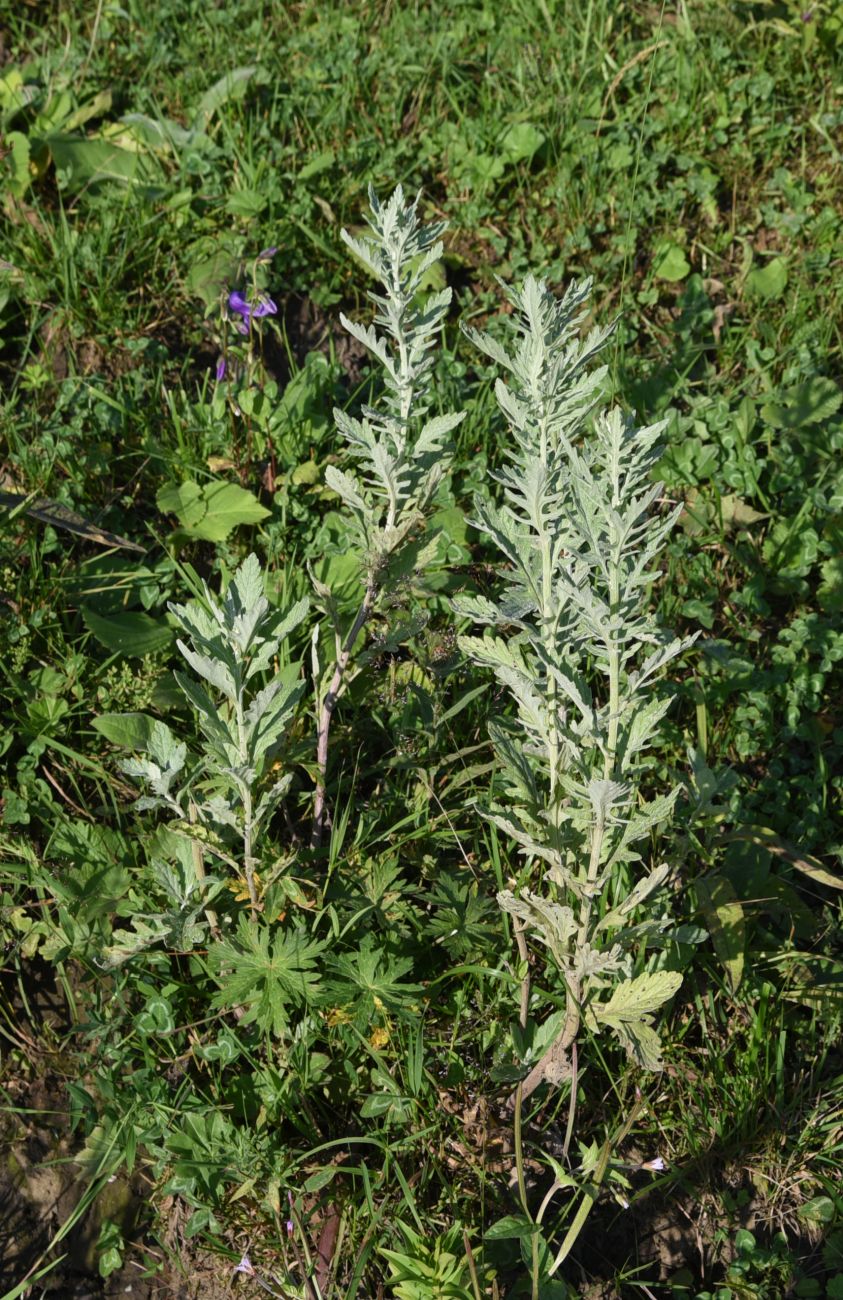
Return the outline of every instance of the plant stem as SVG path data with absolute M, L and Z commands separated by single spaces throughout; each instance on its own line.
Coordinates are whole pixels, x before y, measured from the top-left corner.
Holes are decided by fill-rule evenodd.
M 482 1300 L 482 1296 L 475 1262 L 469 1239 L 468 1231 L 463 1228 L 463 1244 L 466 1257 L 468 1264 L 474 1298 L 474 1300 Z
M 607 1171 L 612 1150 L 622 1142 L 631 1130 L 643 1107 L 643 1103 L 639 1098 L 634 1105 L 630 1114 L 614 1138 L 607 1138 L 604 1144 L 591 1182 L 585 1189 L 577 1214 L 548 1273 L 550 1277 L 556 1272 L 572 1249 L 598 1196 L 600 1187 Z
M 571 1065 L 571 1072 L 569 1106 L 565 1137 L 563 1147 L 563 1155 L 566 1160 L 568 1159 L 573 1132 L 577 1101 L 578 1073 L 578 1052 L 575 1038 L 570 1047 Z
M 254 861 L 252 855 L 253 823 L 253 810 L 252 793 L 248 782 L 244 777 L 242 786 L 243 820 L 242 834 L 243 846 L 243 864 L 252 912 L 258 911 L 258 902 L 254 871 Z M 243 704 L 244 690 L 241 683 L 237 691 L 235 703 L 235 711 L 240 762 L 244 770 L 248 768 L 249 755 L 248 750 L 245 715 Z
M 522 1119 L 523 1081 L 519 1081 L 515 1091 L 514 1114 L 514 1146 L 519 1194 L 524 1213 L 529 1216 L 524 1170 L 522 1132 Z M 519 1022 L 522 1030 L 526 1030 L 528 1018 L 530 985 L 527 944 L 524 935 L 526 923 L 518 917 L 515 922 L 514 933 L 520 960 L 525 969 L 521 984 Z
M 613 631 L 611 640 L 607 641 L 606 646 L 609 662 L 609 705 L 607 745 L 604 766 L 604 780 L 612 780 L 614 773 L 618 738 L 620 701 L 620 655 Z M 610 619 L 614 620 L 619 607 L 619 573 L 617 564 L 613 562 L 610 574 Z
M 191 842 L 191 852 L 195 876 L 201 890 L 204 886 L 207 878 L 204 866 L 204 857 L 202 847 L 198 840 L 194 839 Z M 218 916 L 214 910 L 206 907 L 205 915 L 212 933 L 216 938 L 219 934 Z M 188 816 L 191 824 L 195 825 L 197 821 L 197 809 L 193 799 L 189 799 L 188 808 Z
M 569 1051 L 578 1033 L 580 1022 L 579 989 L 574 990 L 569 985 L 567 989 L 567 1015 L 562 1031 L 521 1084 L 522 1099 L 526 1100 L 545 1079 L 553 1072 L 560 1081 L 570 1072 Z M 517 1092 L 508 1102 L 508 1109 L 514 1109 L 516 1102 Z
M 569 982 L 567 986 L 567 1013 L 565 1023 L 560 1034 L 521 1085 L 521 1098 L 516 1094 L 513 1104 L 518 1105 L 522 1099 L 529 1096 L 547 1076 L 551 1069 L 573 1072 L 568 1056 L 578 1034 L 581 1020 L 580 1003 L 581 989 Z M 594 883 L 599 873 L 605 829 L 602 813 L 597 815 L 593 829 L 587 879 L 589 885 Z M 590 922 L 592 901 L 588 894 L 581 903 L 580 923 L 576 941 L 580 948 L 587 940 Z
M 345 674 L 356 640 L 372 613 L 379 590 L 374 580 L 370 578 L 362 603 L 337 659 L 329 688 L 321 704 L 317 735 L 317 776 L 310 844 L 312 849 L 319 849 L 322 842 L 326 810 L 326 778 L 331 721 L 342 686 Z
M 607 745 L 604 767 L 604 780 L 613 780 L 615 770 L 619 724 L 620 702 L 620 677 L 621 657 L 617 642 L 617 630 L 614 626 L 620 607 L 620 590 L 622 539 L 618 534 L 617 523 L 613 520 L 609 526 L 609 608 L 610 632 L 606 642 L 606 647 L 609 664 L 609 704 Z M 617 511 L 622 499 L 617 457 L 613 460 L 612 481 L 612 508 Z
M 244 868 L 251 906 L 253 912 L 257 911 L 258 905 L 257 891 L 255 882 L 254 863 L 252 855 L 252 847 L 253 827 L 252 823 L 253 811 L 251 790 L 245 789 L 243 795 L 244 820 L 243 831 L 243 844 Z

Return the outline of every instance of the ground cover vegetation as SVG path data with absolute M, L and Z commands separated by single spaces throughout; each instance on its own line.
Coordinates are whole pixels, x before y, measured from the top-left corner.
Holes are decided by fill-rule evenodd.
M 843 1296 L 843 1063 L 840 1050 L 843 509 L 841 350 L 843 11 L 835 2 L 708 0 L 682 4 L 453 0 L 433 4 L 107 2 L 0 5 L 3 242 L 0 248 L 0 639 L 0 938 L 0 1294 L 18 1296 L 271 1294 L 289 1300 L 673 1297 L 677 1300 Z

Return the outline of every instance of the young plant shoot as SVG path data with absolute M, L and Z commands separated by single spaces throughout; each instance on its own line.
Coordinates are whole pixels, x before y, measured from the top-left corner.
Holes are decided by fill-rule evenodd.
M 203 601 L 169 606 L 185 639 L 178 641 L 178 649 L 197 676 L 175 673 L 179 685 L 196 712 L 204 743 L 201 758 L 180 789 L 188 748 L 177 741 L 163 722 L 154 723 L 145 756 L 124 762 L 123 771 L 145 782 L 151 793 L 138 801 L 138 808 L 163 807 L 174 813 L 194 840 L 197 873 L 202 875 L 202 832 L 211 852 L 235 870 L 244 883 L 252 910 L 259 906 L 258 837 L 293 778 L 287 772 L 271 782 L 267 780 L 303 690 L 298 666 L 279 668 L 275 662 L 283 642 L 307 614 L 308 602 L 301 599 L 286 614 L 272 609 L 264 594 L 264 579 L 258 559 L 253 553 L 238 567 L 220 601 L 205 587 Z
M 590 284 L 575 284 L 557 301 L 544 283 L 530 277 L 510 297 L 517 343 L 508 350 L 489 335 L 467 330 L 472 341 L 507 372 L 508 384 L 497 380 L 496 396 L 512 433 L 505 466 L 495 477 L 504 491 L 502 504 L 476 501 L 476 525 L 491 538 L 505 561 L 506 591 L 496 603 L 481 596 L 458 599 L 457 612 L 488 628 L 484 635 L 461 637 L 462 650 L 477 664 L 492 669 L 515 703 L 515 717 L 495 723 L 491 734 L 501 769 L 495 797 L 483 812 L 542 874 L 521 871 L 519 887 L 499 893 L 498 902 L 513 918 L 523 962 L 527 937 L 542 945 L 564 988 L 566 1007 L 549 1045 L 512 1098 L 519 1137 L 521 1102 L 542 1082 L 571 1081 L 570 1143 L 576 1085 L 576 1044 L 584 1026 L 592 1035 L 609 1028 L 642 1068 L 658 1070 L 662 1059 L 653 1014 L 678 990 L 680 975 L 653 967 L 644 950 L 670 923 L 651 904 L 670 873 L 666 863 L 643 867 L 643 840 L 670 817 L 679 788 L 651 797 L 643 790 L 644 755 L 671 701 L 657 684 L 667 665 L 691 643 L 664 634 L 650 614 L 650 593 L 662 547 L 676 520 L 678 509 L 656 512 L 663 488 L 651 481 L 663 424 L 639 429 L 616 408 L 593 416 L 606 370 L 590 368 L 611 332 L 595 328 L 582 340 L 579 331 Z M 529 985 L 522 996 L 522 1024 L 526 1027 Z
M 374 325 L 362 325 L 341 316 L 344 328 L 365 346 L 382 371 L 383 391 L 380 407 L 365 406 L 359 419 L 338 408 L 334 412 L 336 424 L 357 464 L 353 470 L 328 466 L 325 482 L 340 496 L 350 514 L 359 556 L 363 598 L 348 628 L 342 627 L 329 589 L 316 585 L 334 624 L 336 646 L 333 663 L 316 665 L 317 697 L 317 778 L 312 827 L 312 847 L 320 846 L 326 820 L 326 780 L 331 722 L 337 703 L 348 680 L 350 661 L 362 630 L 395 581 L 411 547 L 415 548 L 415 568 L 421 570 L 436 544 L 436 536 L 424 538 L 424 529 L 434 495 L 449 465 L 445 439 L 460 422 L 464 413 L 431 415 L 433 350 L 452 298 L 449 287 L 424 296 L 425 277 L 442 255 L 444 223 L 421 225 L 417 212 L 418 199 L 407 204 L 400 186 L 383 206 L 370 188 L 370 234 L 358 237 L 342 231 L 344 242 L 382 288 L 368 294 L 376 309 Z

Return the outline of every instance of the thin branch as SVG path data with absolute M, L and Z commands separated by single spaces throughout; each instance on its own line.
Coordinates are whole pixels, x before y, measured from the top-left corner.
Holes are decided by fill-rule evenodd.
M 374 580 L 370 580 L 362 603 L 337 659 L 329 688 L 321 704 L 317 736 L 317 782 L 310 842 L 311 848 L 317 850 L 321 847 L 326 817 L 326 780 L 331 723 L 353 648 L 359 635 L 372 613 L 377 599 L 378 588 Z

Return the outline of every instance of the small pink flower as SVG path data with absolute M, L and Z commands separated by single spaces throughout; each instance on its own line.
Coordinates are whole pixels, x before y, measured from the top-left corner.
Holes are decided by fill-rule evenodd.
M 234 1270 L 235 1273 L 242 1273 L 251 1276 L 255 1276 L 255 1271 L 247 1254 L 244 1254 L 239 1263 Z
M 650 1161 L 644 1163 L 639 1167 L 654 1172 L 663 1172 L 666 1167 L 663 1158 L 658 1157 Z

